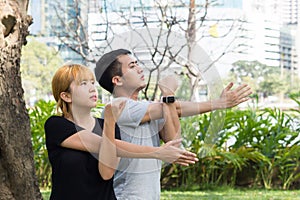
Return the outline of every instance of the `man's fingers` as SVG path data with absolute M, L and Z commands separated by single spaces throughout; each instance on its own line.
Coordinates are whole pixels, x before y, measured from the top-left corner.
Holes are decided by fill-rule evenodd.
M 242 84 L 244 85 L 241 85 L 234 90 L 235 93 L 236 91 L 237 97 L 238 95 L 240 99 L 241 98 L 247 97 L 251 94 L 252 94 L 251 88 L 246 84 Z
M 242 103 L 247 101 L 251 98 L 249 97 L 243 97 L 245 98 L 241 98 L 239 102 L 240 103 Z
M 182 138 L 178 138 L 178 139 L 173 140 L 169 142 L 168 143 L 173 146 L 177 146 L 181 144 L 182 140 Z
M 180 157 L 182 158 L 178 158 L 174 163 L 186 166 L 189 166 L 191 164 L 195 164 L 198 160 L 198 159 L 186 157 Z
M 197 155 L 194 153 L 188 151 L 184 151 L 183 155 L 185 155 L 187 157 L 191 157 L 196 158 Z
M 243 92 L 247 91 L 251 89 L 248 85 L 249 84 L 243 84 L 239 86 L 234 90 L 237 92 Z
M 195 164 L 193 163 L 198 162 L 198 157 L 197 159 L 196 154 L 186 151 L 184 151 L 180 157 L 178 157 L 177 161 L 181 161 L 182 162 L 184 161 L 188 163 Z
M 189 164 L 187 163 L 181 162 L 177 162 L 177 161 L 173 163 L 178 164 L 184 166 L 189 166 Z
M 233 87 L 233 83 L 232 82 L 230 83 L 225 87 L 224 91 L 228 91 Z

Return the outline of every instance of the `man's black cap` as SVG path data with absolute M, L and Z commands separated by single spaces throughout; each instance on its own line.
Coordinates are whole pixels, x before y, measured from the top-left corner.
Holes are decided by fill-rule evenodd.
M 95 73 L 96 78 L 99 83 L 104 89 L 108 90 L 107 86 L 112 84 L 110 80 L 105 79 L 105 77 L 103 76 L 108 67 L 116 60 L 118 56 L 127 54 L 131 54 L 132 53 L 128 50 L 124 49 L 118 49 L 109 52 L 105 54 L 100 58 L 96 64 Z M 110 90 L 109 92 L 111 92 Z

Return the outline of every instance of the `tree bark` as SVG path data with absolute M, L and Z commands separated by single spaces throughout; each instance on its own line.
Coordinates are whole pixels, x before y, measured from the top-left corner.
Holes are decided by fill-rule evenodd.
M 32 146 L 31 142 L 30 123 L 23 95 L 23 91 L 21 83 L 20 68 L 21 47 L 26 44 L 26 37 L 28 34 L 28 27 L 32 22 L 32 18 L 27 15 L 28 0 L 0 0 L 0 200 L 9 200 L 13 199 L 20 200 L 28 200 L 43 199 L 39 190 L 37 179 L 35 175 L 35 171 Z

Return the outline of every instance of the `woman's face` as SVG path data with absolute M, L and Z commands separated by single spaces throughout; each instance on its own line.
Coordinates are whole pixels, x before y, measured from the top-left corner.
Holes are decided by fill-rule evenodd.
M 76 106 L 77 107 L 86 107 L 90 109 L 96 107 L 98 98 L 98 92 L 95 85 L 95 79 L 93 78 L 89 79 L 83 79 L 78 82 L 74 81 L 72 82 L 70 86 L 71 94 L 71 99 L 72 107 Z

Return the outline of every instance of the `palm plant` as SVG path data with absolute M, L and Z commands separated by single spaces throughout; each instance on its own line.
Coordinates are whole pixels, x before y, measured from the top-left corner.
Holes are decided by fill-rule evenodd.
M 36 103 L 34 107 L 28 109 L 29 114 L 30 118 L 31 133 L 32 137 L 32 142 L 34 153 L 34 158 L 36 170 L 37 177 L 39 182 L 40 188 L 49 188 L 51 184 L 51 167 L 48 158 L 48 153 L 46 148 L 45 141 L 44 124 L 48 117 L 55 114 L 56 106 L 55 102 L 40 100 Z

